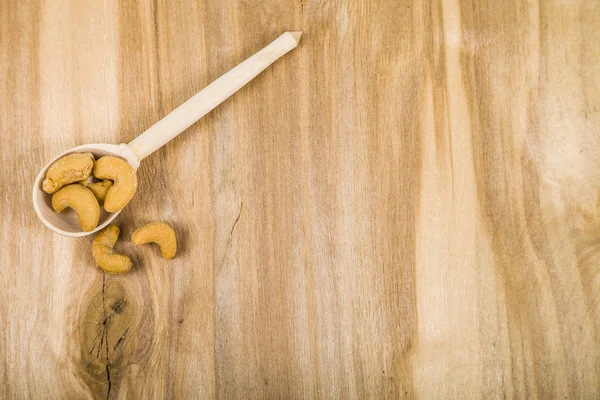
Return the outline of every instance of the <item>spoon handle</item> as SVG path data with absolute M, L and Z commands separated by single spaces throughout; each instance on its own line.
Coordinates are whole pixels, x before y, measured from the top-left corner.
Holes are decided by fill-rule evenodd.
M 137 156 L 140 161 L 154 152 L 181 133 L 224 101 L 279 58 L 296 47 L 302 32 L 286 32 L 270 44 L 223 75 L 178 107 L 128 144 L 131 149 Z

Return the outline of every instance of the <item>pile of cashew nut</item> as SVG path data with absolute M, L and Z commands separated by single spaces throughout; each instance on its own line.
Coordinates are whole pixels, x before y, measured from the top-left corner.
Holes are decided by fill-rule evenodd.
M 52 195 L 52 208 L 59 213 L 70 207 L 77 213 L 79 223 L 83 231 L 89 232 L 98 226 L 101 205 L 108 212 L 114 213 L 124 208 L 133 197 L 137 188 L 137 179 L 135 170 L 125 160 L 112 156 L 102 156 L 97 161 L 92 153 L 73 153 L 59 159 L 50 167 L 42 184 L 44 192 Z M 132 263 L 129 257 L 114 252 L 113 248 L 121 230 L 115 225 L 109 225 L 97 234 L 92 245 L 92 252 L 97 266 L 106 272 L 118 274 L 125 273 L 131 269 Z M 175 256 L 177 248 L 175 231 L 167 224 L 162 222 L 152 222 L 136 230 L 130 240 L 137 245 L 154 243 L 158 245 L 164 258 L 170 259 Z
M 52 207 L 57 212 L 61 212 L 68 207 L 74 209 L 77 214 L 81 228 L 85 231 L 91 231 L 98 225 L 101 204 L 107 212 L 117 212 L 124 208 L 134 195 L 137 188 L 137 179 L 135 171 L 125 160 L 112 156 L 105 156 L 96 160 L 92 153 L 73 153 L 59 159 L 48 170 L 42 187 L 45 192 L 52 195 Z

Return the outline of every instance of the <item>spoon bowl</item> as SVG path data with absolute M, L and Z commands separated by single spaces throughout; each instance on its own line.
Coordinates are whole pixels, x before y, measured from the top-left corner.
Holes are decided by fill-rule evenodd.
M 44 166 L 36 178 L 33 187 L 33 203 L 35 211 L 42 223 L 55 232 L 65 236 L 76 237 L 85 236 L 96 232 L 102 229 L 113 221 L 120 212 L 112 213 L 108 213 L 101 207 L 100 219 L 97 227 L 91 231 L 83 232 L 78 221 L 77 214 L 70 208 L 61 213 L 54 212 L 51 202 L 52 196 L 44 192 L 42 188 L 43 181 L 50 166 L 60 158 L 72 153 L 79 153 L 88 152 L 93 153 L 96 159 L 107 155 L 119 157 L 126 160 L 136 171 L 139 166 L 140 162 L 128 145 L 123 144 L 119 145 L 105 144 L 88 144 L 73 148 L 57 156 Z
M 70 208 L 61 213 L 56 213 L 52 207 L 51 201 L 52 196 L 42 191 L 42 184 L 48 170 L 52 164 L 60 158 L 71 153 L 84 152 L 91 152 L 97 159 L 107 155 L 119 157 L 125 160 L 136 170 L 142 160 L 174 138 L 224 101 L 279 58 L 297 46 L 302 32 L 286 32 L 261 50 L 213 82 L 174 110 L 128 144 L 113 145 L 109 144 L 91 144 L 75 147 L 59 155 L 49 162 L 39 173 L 34 183 L 33 190 L 33 203 L 36 213 L 42 222 L 53 231 L 62 235 L 73 237 L 79 237 L 89 235 L 102 229 L 113 221 L 120 212 L 108 213 L 102 207 L 98 226 L 91 231 L 85 232 L 81 230 L 76 213 Z

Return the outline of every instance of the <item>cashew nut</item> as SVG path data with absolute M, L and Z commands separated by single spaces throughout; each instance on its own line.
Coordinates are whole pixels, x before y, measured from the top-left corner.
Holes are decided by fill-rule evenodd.
M 90 189 L 98 201 L 101 206 L 104 202 L 109 189 L 113 186 L 113 182 L 109 180 L 105 180 L 97 182 L 92 182 L 88 179 L 86 179 L 78 182 L 89 189 Z
M 91 231 L 97 226 L 100 215 L 100 208 L 95 196 L 90 190 L 83 186 L 78 184 L 72 184 L 62 188 L 52 196 L 52 206 L 55 211 L 60 213 L 68 207 L 74 209 L 78 216 L 79 223 L 83 231 Z
M 43 182 L 43 189 L 45 193 L 52 194 L 56 192 L 64 186 L 87 178 L 91 173 L 94 162 L 94 157 L 92 153 L 73 153 L 61 158 L 51 165 L 46 174 L 46 177 Z
M 121 230 L 115 225 L 111 224 L 98 233 L 98 234 L 94 239 L 92 246 L 92 251 L 95 262 L 97 266 L 106 272 L 116 274 L 121 274 L 130 270 L 132 266 L 132 263 L 129 257 L 113 252 L 113 248 Z
M 175 256 L 177 249 L 176 236 L 174 231 L 168 224 L 161 222 L 152 222 L 137 229 L 133 234 L 131 240 L 135 245 L 141 245 L 153 242 L 159 246 L 163 257 L 167 259 L 171 259 Z
M 137 188 L 137 179 L 135 171 L 127 161 L 113 156 L 104 156 L 97 160 L 93 168 L 93 172 L 94 176 L 100 179 L 108 179 L 113 181 L 114 185 L 108 189 L 104 202 L 104 207 L 107 212 L 116 212 L 124 208 L 134 195 Z

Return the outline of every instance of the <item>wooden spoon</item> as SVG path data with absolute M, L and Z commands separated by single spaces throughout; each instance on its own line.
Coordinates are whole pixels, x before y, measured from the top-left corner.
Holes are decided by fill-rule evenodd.
M 78 152 L 92 152 L 97 158 L 106 155 L 111 155 L 124 158 L 136 171 L 141 161 L 181 133 L 216 107 L 246 84 L 279 58 L 296 47 L 300 39 L 302 32 L 286 32 L 267 46 L 240 64 L 223 75 L 192 97 L 128 144 L 89 144 L 73 148 L 57 156 L 41 169 L 33 185 L 33 205 L 38 216 L 45 225 L 61 235 L 76 237 L 88 235 L 98 231 L 113 221 L 120 212 L 108 213 L 102 210 L 98 226 L 93 231 L 83 232 L 80 227 L 75 212 L 71 210 L 59 214 L 54 211 L 51 205 L 52 196 L 42 191 L 42 183 L 49 167 L 58 159 L 68 154 Z

